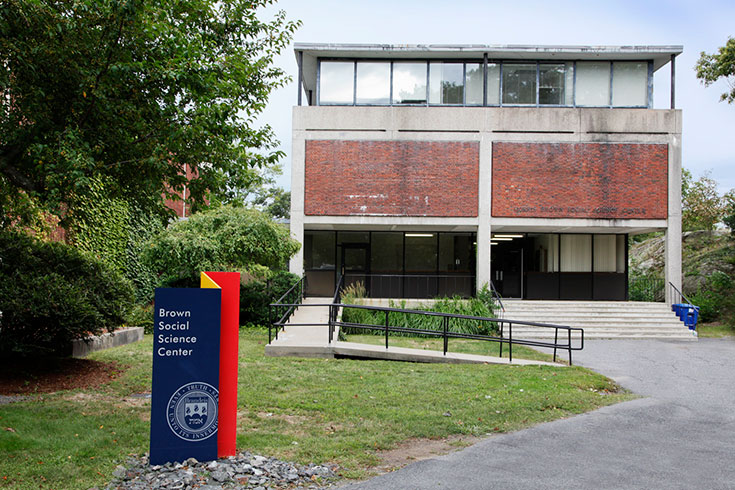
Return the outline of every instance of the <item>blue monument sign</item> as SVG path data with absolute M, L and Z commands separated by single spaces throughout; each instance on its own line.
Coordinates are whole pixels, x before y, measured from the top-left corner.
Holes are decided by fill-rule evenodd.
M 191 457 L 204 461 L 217 459 L 217 446 L 221 293 L 219 289 L 160 288 L 155 290 L 154 313 L 154 341 L 151 420 L 150 464 L 155 465 L 175 461 L 183 461 Z

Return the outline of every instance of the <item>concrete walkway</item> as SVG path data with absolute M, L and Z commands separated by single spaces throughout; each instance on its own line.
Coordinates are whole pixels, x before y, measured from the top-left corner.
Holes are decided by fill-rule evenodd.
M 610 376 L 623 386 L 644 397 L 567 419 L 548 423 L 517 432 L 489 438 L 469 448 L 437 458 L 418 462 L 392 473 L 344 487 L 351 490 L 386 489 L 637 489 L 735 489 L 735 339 L 700 339 L 698 343 L 652 340 L 589 341 L 582 352 L 575 353 L 575 362 Z
M 289 321 L 290 325 L 280 332 L 277 339 L 265 347 L 265 355 L 273 356 L 336 358 L 375 359 L 432 363 L 468 363 L 530 365 L 546 365 L 563 366 L 559 364 L 521 359 L 514 359 L 512 363 L 506 358 L 449 352 L 445 355 L 439 351 L 404 348 L 391 346 L 387 349 L 382 345 L 376 345 L 337 341 L 337 331 L 332 343 L 328 343 L 328 307 L 315 305 L 331 303 L 331 298 L 306 298 L 303 306 L 299 307 Z

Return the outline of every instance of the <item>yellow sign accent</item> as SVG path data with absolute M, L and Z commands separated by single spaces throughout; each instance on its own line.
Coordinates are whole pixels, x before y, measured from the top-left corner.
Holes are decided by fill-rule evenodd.
M 204 272 L 201 272 L 200 285 L 201 288 L 212 288 L 221 289 L 221 287 Z

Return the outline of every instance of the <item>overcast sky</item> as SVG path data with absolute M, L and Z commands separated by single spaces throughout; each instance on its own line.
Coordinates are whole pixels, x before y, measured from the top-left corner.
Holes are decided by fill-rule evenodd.
M 606 1 L 588 0 L 524 1 L 436 0 L 313 0 L 280 0 L 274 9 L 285 9 L 290 20 L 302 20 L 303 24 L 294 37 L 295 42 L 404 44 L 663 45 L 683 45 L 685 51 L 676 59 L 676 106 L 683 111 L 683 165 L 697 177 L 709 170 L 723 192 L 735 187 L 735 104 L 719 103 L 719 96 L 727 87 L 724 81 L 705 89 L 695 77 L 694 67 L 701 51 L 714 52 L 727 41 L 728 36 L 735 36 L 735 1 L 655 0 Z M 291 124 L 292 106 L 296 105 L 297 89 L 294 83 L 273 93 L 260 121 L 273 127 L 287 156 L 282 162 L 284 171 L 277 184 L 290 190 Z M 655 73 L 654 108 L 669 109 L 670 69 L 668 64 Z M 296 80 L 297 69 L 293 48 L 289 47 L 276 61 Z M 263 12 L 263 17 L 268 18 L 270 9 Z

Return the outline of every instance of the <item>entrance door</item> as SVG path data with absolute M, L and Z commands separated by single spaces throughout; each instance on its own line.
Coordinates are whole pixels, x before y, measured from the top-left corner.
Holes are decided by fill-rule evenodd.
M 521 240 L 515 240 L 516 243 L 512 242 L 498 242 L 498 244 L 492 246 L 491 262 L 493 282 L 500 295 L 509 298 L 521 298 L 523 286 L 522 282 L 523 274 L 523 250 Z
M 340 245 L 341 251 L 341 258 L 340 271 L 345 277 L 344 285 L 348 286 L 357 282 L 361 282 L 365 288 L 367 293 L 370 289 L 369 280 L 369 256 L 367 244 L 356 244 L 344 243 Z

